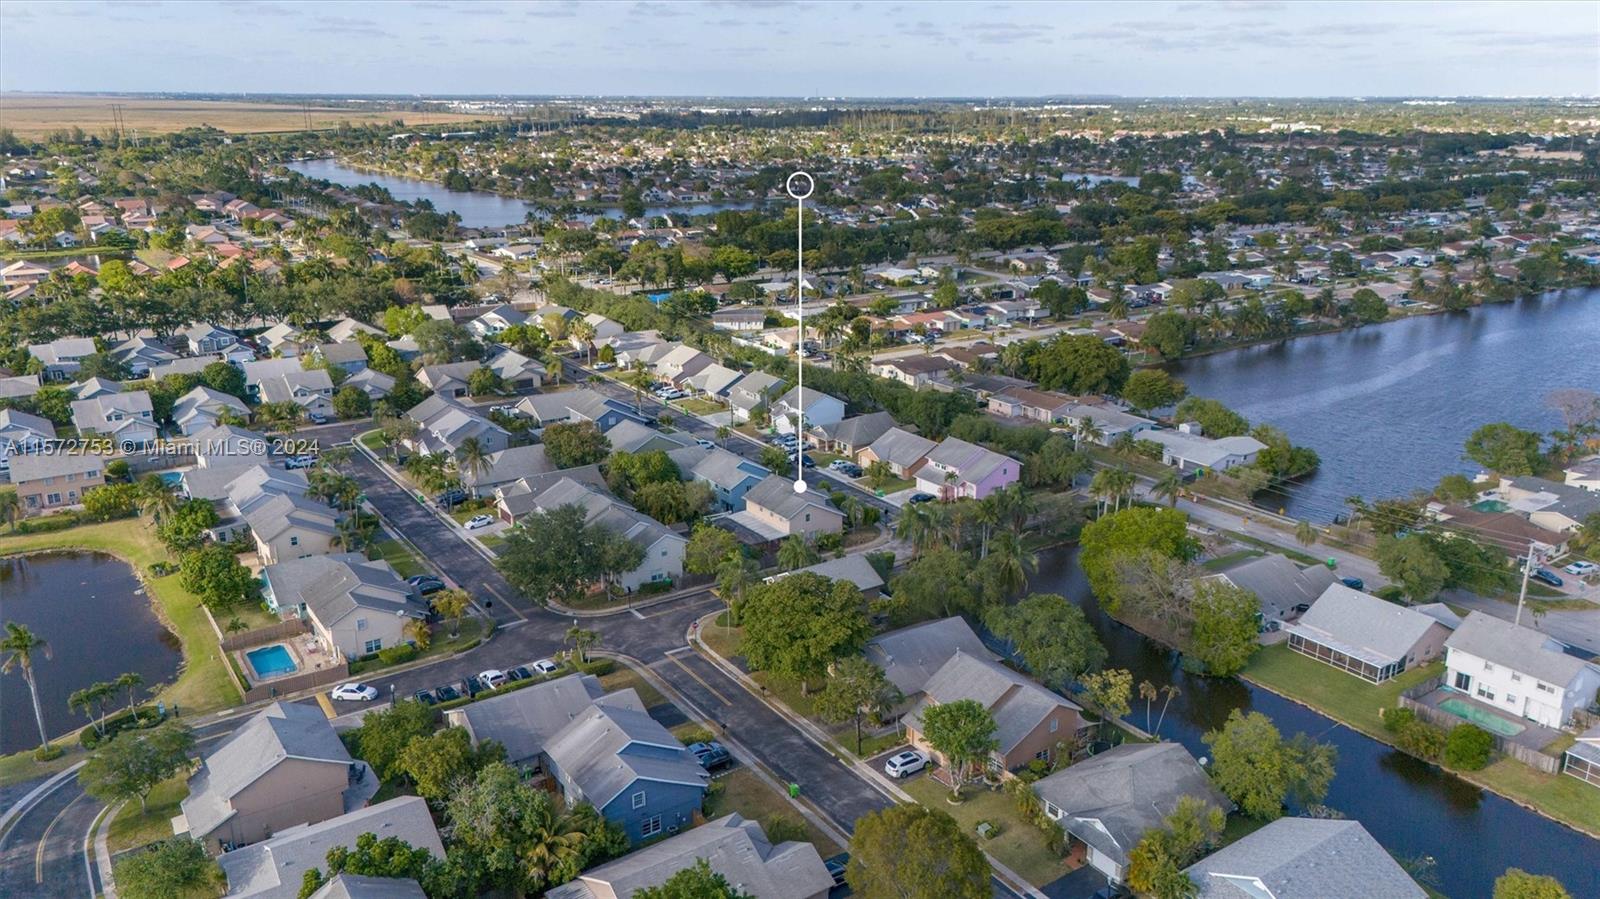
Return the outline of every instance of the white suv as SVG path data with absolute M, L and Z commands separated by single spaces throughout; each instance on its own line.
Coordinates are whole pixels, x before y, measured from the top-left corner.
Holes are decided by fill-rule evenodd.
M 891 778 L 900 779 L 922 771 L 927 766 L 928 760 L 926 756 L 914 750 L 906 750 L 896 754 L 886 761 L 884 771 Z

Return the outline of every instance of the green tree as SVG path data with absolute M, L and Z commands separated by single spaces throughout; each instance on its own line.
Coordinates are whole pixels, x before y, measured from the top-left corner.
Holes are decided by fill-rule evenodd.
M 136 511 L 139 501 L 139 488 L 132 484 L 105 484 L 88 489 L 84 492 L 82 498 L 85 513 L 96 520 L 107 521 L 130 516 Z
M 183 552 L 198 547 L 205 532 L 221 520 L 212 501 L 196 498 L 185 501 L 169 514 L 157 528 L 157 535 L 168 548 L 175 552 Z
M 779 545 L 776 557 L 779 568 L 785 571 L 793 571 L 817 563 L 820 556 L 815 544 L 806 534 L 794 533 L 785 538 Z
M 1479 770 L 1487 766 L 1492 756 L 1494 745 L 1493 737 L 1489 732 L 1469 723 L 1461 723 L 1452 728 L 1448 733 L 1442 755 L 1442 762 L 1449 767 L 1462 770 Z
M 244 395 L 246 388 L 245 377 L 241 368 L 225 361 L 211 362 L 200 371 L 200 382 L 213 389 L 237 398 Z
M 1167 359 L 1173 359 L 1181 355 L 1184 349 L 1193 338 L 1195 330 L 1193 320 L 1180 312 L 1165 311 L 1152 314 L 1146 321 L 1146 328 L 1139 340 L 1140 345 L 1154 350 Z M 1128 400 L 1141 408 L 1156 408 L 1170 403 L 1160 403 L 1147 407 L 1130 399 Z
M 140 851 L 125 853 L 113 861 L 112 873 L 118 895 L 132 899 L 208 899 L 219 894 L 225 884 L 223 872 L 199 841 L 187 836 L 174 836 Z
M 511 584 L 538 602 L 548 598 L 564 602 L 578 598 L 587 587 L 601 578 L 603 573 L 599 530 L 586 526 L 584 511 L 575 504 L 549 510 L 538 510 L 522 518 L 517 527 L 507 531 L 495 564 Z
M 1465 442 L 1465 457 L 1504 477 L 1530 476 L 1544 464 L 1540 451 L 1541 439 L 1538 434 L 1520 429 L 1506 422 L 1499 422 L 1484 425 L 1476 429 Z
M 685 550 L 684 568 L 691 574 L 714 575 L 731 554 L 742 553 L 742 546 L 732 532 L 710 524 L 700 523 L 693 528 Z
M 753 895 L 730 885 L 723 875 L 712 870 L 704 858 L 697 858 L 692 866 L 678 871 L 661 884 L 642 888 L 632 894 L 635 899 L 756 899 Z
M 468 382 L 468 389 L 471 396 L 478 397 L 495 395 L 502 392 L 504 385 L 501 376 L 493 369 L 486 367 L 481 367 L 469 373 Z
M 882 460 L 875 460 L 866 466 L 864 473 L 870 487 L 876 491 L 882 490 L 894 477 L 893 471 L 889 463 Z
M 549 462 L 560 469 L 592 464 L 604 461 L 610 451 L 610 443 L 595 423 L 586 421 L 554 424 L 545 429 L 541 436 Z
M 1017 654 L 1036 678 L 1052 688 L 1060 690 L 1079 676 L 1102 666 L 1106 658 L 1106 651 L 1081 610 L 1062 596 L 1055 594 L 1031 594 L 1016 604 L 994 606 L 984 619 L 994 635 L 1012 643 Z
M 1129 854 L 1128 885 L 1138 893 L 1162 899 L 1186 899 L 1197 894 L 1197 887 L 1183 871 L 1218 842 L 1225 824 L 1225 816 L 1222 810 L 1197 797 L 1183 795 L 1160 827 L 1147 830 Z
M 25 626 L 13 621 L 5 622 L 5 636 L 0 641 L 0 653 L 4 653 L 3 661 L 0 661 L 0 674 L 6 674 L 16 671 L 20 672 L 29 690 L 42 750 L 50 745 L 43 720 L 36 677 L 35 663 L 40 660 L 48 660 L 52 654 L 48 643 Z
M 354 848 L 335 844 L 325 855 L 328 872 L 325 877 L 320 869 L 308 869 L 303 877 L 298 899 L 306 899 L 317 891 L 327 880 L 342 874 L 381 878 L 410 879 L 432 886 L 443 863 L 424 848 L 415 847 L 398 837 L 392 836 L 380 839 L 375 833 L 367 832 L 357 836 Z
M 1273 820 L 1281 815 L 1285 801 L 1291 797 L 1306 805 L 1320 801 L 1332 779 L 1337 753 L 1332 745 L 1315 743 L 1302 734 L 1286 742 L 1268 717 L 1258 712 L 1242 713 L 1236 708 L 1230 714 L 1222 729 L 1206 733 L 1203 737 L 1213 754 L 1212 776 L 1217 786 L 1247 814 L 1258 819 Z
M 224 544 L 210 544 L 190 550 L 182 556 L 179 566 L 179 580 L 184 589 L 196 594 L 206 606 L 214 610 L 225 610 L 240 602 L 253 599 L 259 594 L 260 582 L 250 570 L 240 563 L 233 550 Z
M 1571 895 L 1556 878 L 1545 875 L 1536 875 L 1518 868 L 1510 868 L 1494 882 L 1493 899 L 1572 899 Z
M 1407 597 L 1418 603 L 1432 599 L 1445 584 L 1451 572 L 1434 549 L 1420 534 L 1412 533 L 1402 537 L 1380 536 L 1374 551 L 1374 556 L 1382 573 L 1401 587 Z
M 989 710 L 975 700 L 965 699 L 952 702 L 925 706 L 922 712 L 921 730 L 929 745 L 943 756 L 951 770 L 953 795 L 959 799 L 961 787 L 998 747 L 996 723 Z
M 1189 651 L 1205 666 L 1206 673 L 1213 676 L 1230 676 L 1244 669 L 1259 645 L 1257 641 L 1260 604 L 1257 596 L 1252 592 L 1220 579 L 1202 579 L 1194 583 L 1191 610 L 1193 622 Z
M 98 747 L 78 772 L 78 781 L 86 793 L 107 804 L 138 798 L 142 816 L 147 810 L 147 797 L 155 786 L 187 767 L 195 744 L 194 736 L 187 726 L 177 721 L 168 721 L 153 729 L 139 729 L 123 731 L 109 742 Z
M 1136 408 L 1146 410 L 1163 408 L 1180 402 L 1187 393 L 1186 385 L 1163 370 L 1148 368 L 1132 372 L 1122 392 L 1123 399 Z
M 1084 527 L 1080 536 L 1080 563 L 1096 595 L 1109 612 L 1115 613 L 1125 593 L 1119 566 L 1122 561 L 1143 553 L 1152 553 L 1172 559 L 1187 560 L 1192 558 L 1199 548 L 1187 532 L 1187 515 L 1174 509 L 1135 507 L 1106 515 Z
M 401 767 L 402 755 L 413 740 L 426 737 L 434 732 L 435 714 L 431 707 L 419 702 L 399 702 L 386 709 L 369 712 L 363 719 L 361 726 L 352 731 L 355 743 L 352 753 L 367 762 L 381 779 L 387 780 L 404 773 Z
M 859 653 L 872 633 L 859 589 L 846 580 L 833 581 L 813 573 L 796 573 L 768 584 L 751 587 L 745 601 L 745 631 L 740 648 L 753 669 L 767 671 L 778 677 L 799 683 L 803 693 L 809 692 L 809 681 L 823 676 L 834 660 Z
M 1389 315 L 1389 309 L 1385 301 L 1374 291 L 1369 288 L 1360 288 L 1354 292 L 1351 298 L 1351 310 L 1357 320 L 1364 324 L 1378 323 L 1386 320 Z
M 452 588 L 438 592 L 431 597 L 431 601 L 438 614 L 451 622 L 451 638 L 460 637 L 460 622 L 470 608 L 471 598 L 467 592 L 458 588 Z
M 353 385 L 348 385 L 339 389 L 333 398 L 333 407 L 338 418 L 346 420 L 364 418 L 371 414 L 372 406 L 371 398 L 359 388 Z
M 864 816 L 858 820 L 849 845 L 851 857 L 845 876 L 854 894 L 864 899 L 989 899 L 991 867 L 972 837 L 949 814 L 917 804 L 903 804 Z
M 861 656 L 851 656 L 836 661 L 816 701 L 816 709 L 825 720 L 835 723 L 853 721 L 855 727 L 857 756 L 862 754 L 862 725 L 864 721 L 875 726 L 882 724 L 889 713 L 903 698 L 898 690 L 886 677 L 882 670 Z
M 1174 415 L 1176 421 L 1193 421 L 1200 424 L 1206 437 L 1217 438 L 1246 435 L 1250 429 L 1247 419 L 1216 400 L 1201 397 L 1189 396 L 1178 403 Z
M 474 748 L 470 737 L 463 727 L 450 727 L 424 736 L 414 737 L 403 748 L 395 764 L 396 770 L 412 782 L 418 795 L 432 802 L 442 802 L 461 781 L 469 779 L 475 771 L 492 762 L 504 760 L 504 748 L 494 741 L 486 741 Z
M 1060 335 L 1043 344 L 1033 359 L 1031 375 L 1045 390 L 1062 390 L 1075 394 L 1114 394 L 1120 391 L 1130 375 L 1130 364 L 1121 351 L 1107 344 L 1095 334 Z
M 910 563 L 892 582 L 891 610 L 898 620 L 911 621 L 962 614 L 977 615 L 983 607 L 982 598 L 974 587 L 970 577 L 973 565 L 970 554 L 951 549 L 940 548 L 931 551 Z M 903 515 L 902 522 L 913 515 L 920 506 L 913 506 Z
M 1114 719 L 1124 718 L 1130 713 L 1133 686 L 1131 672 L 1125 669 L 1108 669 L 1082 676 L 1085 698 L 1105 716 Z
M 603 853 L 614 849 L 618 840 L 587 804 L 563 813 L 547 793 L 524 782 L 518 772 L 503 763 L 491 763 L 479 771 L 474 779 L 452 791 L 444 811 L 456 847 L 478 859 L 486 886 L 537 893 L 573 878 L 582 867 L 604 859 Z

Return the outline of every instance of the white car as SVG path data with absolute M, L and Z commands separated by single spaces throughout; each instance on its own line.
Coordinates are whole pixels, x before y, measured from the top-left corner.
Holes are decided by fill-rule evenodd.
M 1586 576 L 1600 571 L 1600 566 L 1595 563 L 1587 561 L 1578 561 L 1565 566 L 1564 571 L 1569 574 L 1576 576 Z
M 502 671 L 498 669 L 488 669 L 478 674 L 478 681 L 487 689 L 494 689 L 504 685 L 507 681 L 507 675 Z
M 886 774 L 892 778 L 898 779 L 906 777 L 921 771 L 927 766 L 928 760 L 926 756 L 914 750 L 906 750 L 896 754 L 886 761 L 884 770 Z
M 541 659 L 532 663 L 529 667 L 539 674 L 548 675 L 555 673 L 559 670 L 559 666 L 550 659 Z
M 358 682 L 354 682 L 340 685 L 329 692 L 332 699 L 344 701 L 372 701 L 378 697 L 379 691 L 374 687 Z
M 696 438 L 696 444 L 702 448 L 709 450 L 714 448 L 714 444 L 711 441 L 704 438 Z
M 495 519 L 491 516 L 484 514 L 480 514 L 468 519 L 464 524 L 464 529 L 471 530 L 487 527 L 494 523 Z

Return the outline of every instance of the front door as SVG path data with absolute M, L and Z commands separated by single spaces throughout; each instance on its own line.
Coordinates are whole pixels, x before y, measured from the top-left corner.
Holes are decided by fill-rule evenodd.
M 1470 693 L 1471 677 L 1463 672 L 1457 672 L 1455 676 L 1454 688 L 1465 693 Z

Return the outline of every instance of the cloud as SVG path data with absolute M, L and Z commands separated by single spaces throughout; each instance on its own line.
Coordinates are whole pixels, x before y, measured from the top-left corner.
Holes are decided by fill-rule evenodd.
M 320 16 L 315 21 L 321 26 L 320 30 L 331 33 L 370 37 L 390 38 L 394 36 L 383 29 L 374 20 L 337 16 Z
M 529 17 L 542 18 L 572 18 L 578 15 L 578 4 L 573 0 L 563 0 L 563 2 L 544 2 L 533 5 L 525 10 L 524 15 Z

